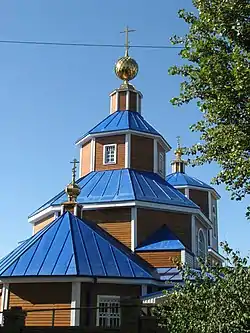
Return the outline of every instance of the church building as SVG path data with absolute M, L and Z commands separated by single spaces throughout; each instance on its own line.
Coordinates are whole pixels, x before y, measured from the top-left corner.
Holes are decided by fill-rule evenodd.
M 161 290 L 166 289 L 166 281 L 180 281 L 181 277 L 176 267 L 176 260 L 198 270 L 197 257 L 208 257 L 212 265 L 221 264 L 223 259 L 218 252 L 218 235 L 217 200 L 221 197 L 212 187 L 197 179 L 186 175 L 186 163 L 182 158 L 183 150 L 179 143 L 175 152 L 176 157 L 172 162 L 172 174 L 166 174 L 166 154 L 172 149 L 167 141 L 143 116 L 143 94 L 132 85 L 131 80 L 138 74 L 138 66 L 135 60 L 129 56 L 127 43 L 125 55 L 116 62 L 115 73 L 122 81 L 121 86 L 110 93 L 110 114 L 76 141 L 79 151 L 79 161 L 73 160 L 72 181 L 66 188 L 44 204 L 29 216 L 28 220 L 33 229 L 33 234 L 10 253 L 0 260 L 0 312 L 15 306 L 19 306 L 28 311 L 25 325 L 40 326 L 51 325 L 51 315 L 55 326 L 86 326 L 92 324 L 99 326 L 119 326 L 120 322 L 119 306 L 121 297 L 127 296 L 140 298 Z M 76 180 L 76 166 L 79 162 L 79 178 Z M 97 307 L 94 313 L 83 308 Z

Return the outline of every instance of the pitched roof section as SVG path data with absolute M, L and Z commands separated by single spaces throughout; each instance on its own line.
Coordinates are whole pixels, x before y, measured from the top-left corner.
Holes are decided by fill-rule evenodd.
M 83 136 L 76 141 L 76 145 L 87 136 L 90 134 L 95 134 L 109 132 L 119 132 L 127 130 L 131 130 L 155 135 L 161 136 L 160 133 L 153 128 L 138 112 L 130 111 L 117 111 L 107 117 Z
M 84 204 L 111 203 L 136 200 L 140 201 L 178 206 L 200 209 L 199 207 L 157 174 L 150 172 L 131 170 L 133 169 L 121 169 L 117 170 L 109 170 L 92 172 L 78 180 L 77 183 L 82 190 L 77 199 L 78 202 Z M 46 203 L 29 216 L 31 217 L 46 208 L 51 206 L 60 205 L 67 200 L 67 197 L 64 190 Z
M 150 266 L 135 254 L 133 253 L 122 244 L 117 241 L 94 223 L 81 220 L 70 213 L 66 212 L 49 225 L 23 243 L 0 261 L 0 277 L 41 276 L 75 276 L 121 278 L 138 278 L 142 279 L 147 278 L 151 279 L 158 277 Z
M 190 186 L 204 188 L 210 189 L 214 190 L 211 186 L 197 179 L 198 178 L 191 177 L 184 173 L 177 172 L 175 173 L 169 174 L 166 178 L 166 179 L 171 185 L 176 186 Z
M 137 250 L 135 251 L 153 251 L 172 250 L 183 250 L 186 248 L 183 244 L 169 228 L 165 225 L 164 225 L 160 228 L 135 249 Z

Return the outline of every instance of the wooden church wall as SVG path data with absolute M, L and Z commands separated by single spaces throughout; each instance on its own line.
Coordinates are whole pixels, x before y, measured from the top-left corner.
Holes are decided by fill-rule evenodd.
M 208 199 L 208 195 L 207 191 L 204 191 L 191 189 L 189 191 L 189 198 L 194 202 L 200 207 L 202 212 L 209 218 L 209 210 Z
M 125 135 L 115 135 L 117 136 L 104 137 L 100 138 L 96 138 L 95 151 L 95 169 L 96 171 L 103 170 L 109 170 L 120 169 L 125 167 Z M 109 144 L 116 144 L 117 146 L 117 159 L 116 164 L 103 164 L 103 146 Z
M 89 173 L 90 172 L 91 158 L 91 142 L 89 142 L 82 146 L 80 156 L 81 159 L 80 164 L 81 167 L 80 174 L 81 177 Z
M 131 248 L 131 212 L 130 208 L 115 208 L 111 209 L 105 209 L 99 210 L 83 211 L 83 218 L 98 223 L 98 225 L 120 241 L 127 246 Z
M 154 146 L 153 139 L 144 137 L 143 136 L 131 135 L 131 168 L 134 169 L 146 171 L 153 171 L 154 165 Z
M 113 295 L 123 297 L 140 297 L 141 287 L 138 285 L 128 285 L 109 283 L 97 284 L 81 283 L 81 307 L 97 307 L 97 303 L 98 295 Z M 80 324 L 84 326 L 88 326 L 88 325 L 92 326 L 96 324 L 96 309 L 88 310 L 82 309 L 81 314 L 81 322 Z
M 170 228 L 183 243 L 188 249 L 191 249 L 191 215 L 171 212 L 154 210 L 146 209 L 138 209 L 137 218 L 137 232 L 138 242 L 137 240 L 138 245 L 158 229 L 165 224 Z
M 176 260 L 180 261 L 181 259 L 181 252 L 179 251 L 148 251 L 146 252 L 137 252 L 138 255 L 146 261 L 153 266 L 158 268 L 163 267 L 176 267 L 176 263 L 174 261 Z
M 55 217 L 54 218 L 54 214 L 47 216 L 46 218 L 42 219 L 37 223 L 34 224 L 34 230 L 33 228 L 34 233 L 36 233 L 42 229 L 50 223 L 54 221 Z
M 32 283 L 22 284 L 11 284 L 10 287 L 9 303 L 9 307 L 20 306 L 25 310 L 43 309 L 54 308 L 58 309 L 63 308 L 70 308 L 71 304 L 71 283 Z M 52 311 L 46 311 L 42 312 L 32 312 L 27 314 L 26 321 L 26 326 L 51 326 L 52 320 Z M 60 310 L 55 312 L 55 326 L 70 326 L 70 310 Z

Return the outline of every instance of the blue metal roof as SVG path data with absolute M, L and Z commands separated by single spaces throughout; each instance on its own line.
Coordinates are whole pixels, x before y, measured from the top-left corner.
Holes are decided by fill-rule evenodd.
M 108 203 L 139 200 L 138 201 L 150 202 L 193 208 L 200 208 L 157 174 L 150 172 L 131 170 L 133 169 L 120 169 L 116 170 L 94 171 L 79 179 L 77 182 L 81 190 L 81 192 L 77 199 L 78 202 L 83 204 Z M 68 199 L 64 191 L 62 191 L 29 216 L 30 217 L 51 206 L 60 205 Z
M 92 134 L 102 133 L 109 132 L 119 132 L 125 130 L 131 130 L 139 132 L 147 133 L 156 135 L 161 136 L 160 133 L 153 128 L 138 112 L 130 111 L 117 111 L 111 114 L 103 120 L 83 136 L 76 141 L 76 143 L 85 138 L 87 135 Z
M 152 251 L 173 250 L 183 250 L 186 248 L 183 244 L 169 228 L 165 225 L 161 226 L 156 232 L 151 235 L 141 244 L 136 248 L 136 251 Z
M 41 276 L 75 276 L 98 277 L 133 278 L 157 278 L 158 276 L 151 267 L 147 263 L 116 240 L 96 224 L 91 222 L 84 221 L 67 212 L 36 234 L 24 242 L 8 255 L 3 258 L 0 262 L 0 277 Z
M 184 173 L 177 172 L 175 173 L 169 174 L 166 178 L 166 179 L 171 185 L 176 186 L 190 186 L 203 188 L 212 189 L 214 190 L 211 186 L 193 177 L 191 177 Z

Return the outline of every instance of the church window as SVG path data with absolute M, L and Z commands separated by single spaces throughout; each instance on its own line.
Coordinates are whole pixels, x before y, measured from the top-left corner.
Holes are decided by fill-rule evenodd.
M 198 233 L 198 257 L 200 257 L 204 259 L 205 259 L 206 253 L 205 237 L 203 231 L 200 229 Z
M 116 164 L 116 144 L 110 144 L 108 145 L 104 145 L 103 152 L 103 163 L 106 164 Z
M 164 161 L 164 153 L 160 152 L 159 155 L 159 173 L 162 175 L 164 175 L 164 166 L 165 168 Z
M 97 298 L 97 317 L 96 315 L 97 322 L 97 326 L 104 327 L 115 328 L 119 327 L 121 322 L 120 307 L 120 296 L 110 296 L 98 295 Z

